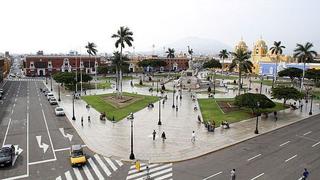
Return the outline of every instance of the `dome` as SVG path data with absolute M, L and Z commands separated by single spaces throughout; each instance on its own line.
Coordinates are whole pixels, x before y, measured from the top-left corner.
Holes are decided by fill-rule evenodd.
M 240 42 L 236 45 L 235 50 L 236 52 L 238 49 L 242 49 L 246 51 L 248 50 L 248 46 L 246 44 L 242 39 L 241 41 L 238 41 Z
M 266 47 L 266 42 L 263 40 L 261 39 L 257 41 L 256 44 L 257 47 Z

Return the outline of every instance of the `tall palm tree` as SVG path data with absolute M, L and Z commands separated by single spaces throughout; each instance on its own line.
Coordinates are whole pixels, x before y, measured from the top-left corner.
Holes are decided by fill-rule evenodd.
M 271 47 L 270 50 L 272 54 L 276 55 L 276 69 L 275 67 L 276 74 L 275 74 L 273 79 L 272 86 L 273 87 L 275 82 L 276 82 L 278 74 L 277 67 L 278 65 L 277 64 L 279 60 L 279 55 L 281 55 L 285 46 L 281 45 L 281 41 L 274 41 L 274 46 Z
M 222 59 L 222 64 L 221 75 L 223 75 L 224 61 L 226 59 L 229 57 L 229 54 L 227 50 L 225 49 L 224 49 L 220 51 L 219 54 L 220 59 Z
M 115 47 L 118 48 L 120 45 L 120 62 L 122 62 L 122 54 L 123 50 L 125 47 L 125 45 L 128 45 L 130 48 L 132 45 L 133 40 L 134 42 L 132 35 L 133 37 L 133 32 L 127 27 L 121 26 L 117 33 L 112 35 L 111 37 L 117 39 L 115 43 Z M 118 72 L 116 72 L 117 76 L 117 91 L 118 93 L 120 89 L 120 93 L 121 95 L 122 93 L 122 71 L 120 66 L 119 73 L 118 75 Z M 120 88 L 119 87 L 120 84 Z
M 166 50 L 167 56 L 167 58 L 175 58 L 175 53 L 174 55 L 175 51 L 174 48 L 168 48 L 167 52 Z
M 229 66 L 229 70 L 231 71 L 235 69 L 237 66 L 238 70 L 239 77 L 238 84 L 238 93 L 240 96 L 241 82 L 242 72 L 249 73 L 253 72 L 252 71 L 253 65 L 251 61 L 249 60 L 250 58 L 251 52 L 248 52 L 242 49 L 237 49 L 237 51 L 235 52 L 230 52 L 233 58 L 231 63 Z
M 297 44 L 297 46 L 295 50 L 294 51 L 294 58 L 297 58 L 299 63 L 302 62 L 303 62 L 303 73 L 301 82 L 301 86 L 300 89 L 302 90 L 304 86 L 305 69 L 305 65 L 307 62 L 311 62 L 313 61 L 315 56 L 317 56 L 317 52 L 313 50 L 312 51 L 313 44 L 309 42 L 308 41 L 305 45 L 299 44 Z
M 91 56 L 95 56 L 98 51 L 96 48 L 97 46 L 92 42 L 88 42 L 88 43 L 85 47 L 87 50 L 88 55 L 89 53 L 89 67 L 90 71 L 89 69 L 90 73 L 91 73 L 90 65 L 91 66 L 90 62 Z

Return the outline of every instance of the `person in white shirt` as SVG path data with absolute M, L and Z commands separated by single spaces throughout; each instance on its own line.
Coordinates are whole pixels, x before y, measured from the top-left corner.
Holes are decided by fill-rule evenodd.
M 192 133 L 192 135 L 191 142 L 195 142 L 196 135 L 194 130 Z

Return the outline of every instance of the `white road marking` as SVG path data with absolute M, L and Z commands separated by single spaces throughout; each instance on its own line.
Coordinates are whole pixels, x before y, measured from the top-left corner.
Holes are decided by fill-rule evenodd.
M 116 171 L 118 169 L 110 159 L 106 157 L 104 157 L 104 158 L 111 167 L 113 170 L 114 171 Z
M 90 165 L 99 179 L 104 179 L 102 175 L 97 167 L 94 162 L 90 157 L 88 160 L 88 161 Z
M 94 155 L 95 159 L 99 162 L 98 163 L 102 168 L 105 173 L 109 176 L 111 175 L 111 172 L 108 168 L 103 162 L 100 157 L 96 154 Z
M 115 160 L 119 166 L 122 166 L 124 164 L 119 160 Z
M 260 154 L 257 155 L 248 159 L 247 161 L 250 161 L 262 155 Z
M 42 148 L 43 149 L 43 153 L 45 154 L 47 150 L 49 147 L 50 146 L 44 143 L 41 143 L 42 136 L 36 136 L 36 137 L 38 144 L 39 148 Z
M 308 132 L 303 134 L 303 136 L 307 135 L 313 132 L 311 131 Z
M 62 180 L 61 176 L 60 176 L 55 179 L 57 180 Z
M 84 168 L 83 169 L 86 175 L 89 180 L 94 180 L 94 179 L 91 173 L 86 165 L 82 167 Z
M 292 141 L 288 141 L 282 144 L 280 144 L 280 147 L 285 145 L 291 142 Z
M 72 148 L 68 147 L 66 148 L 56 149 L 53 151 L 57 152 L 69 150 Z
M 72 175 L 71 177 L 70 171 L 66 171 L 68 172 L 65 172 L 66 179 L 69 180 L 73 180 Z
M 221 171 L 217 173 L 216 173 L 205 178 L 202 180 L 206 180 L 216 176 L 224 172 Z
M 251 179 L 252 180 L 254 180 L 264 175 L 264 173 L 262 173 L 257 176 Z
M 168 168 L 170 169 L 166 169 L 152 174 L 149 173 L 149 176 L 152 178 L 156 176 L 158 176 L 162 174 L 165 174 L 172 171 L 172 168 Z M 140 178 L 134 180 L 143 180 L 147 177 L 145 176 L 144 177 L 140 177 Z
M 45 163 L 49 162 L 56 161 L 56 159 L 46 159 L 48 160 L 37 161 L 28 163 L 29 165 L 33 165 Z
M 132 174 L 138 172 L 138 170 L 134 169 L 132 171 L 131 169 L 128 173 L 128 174 Z M 150 169 L 159 165 L 160 164 L 152 164 L 148 166 L 149 168 Z M 141 171 L 145 170 L 147 166 L 143 166 L 145 167 L 141 167 L 140 170 Z
M 46 127 L 46 128 L 50 142 L 52 151 L 54 156 L 54 159 L 58 159 L 56 157 L 56 154 L 55 154 L 53 145 L 51 137 L 48 126 L 44 111 L 43 112 L 43 108 L 42 110 L 41 108 L 43 116 Z
M 83 180 L 83 179 L 80 172 L 78 168 L 73 168 L 73 170 L 76 176 L 77 180 Z
M 2 147 L 5 143 L 9 129 L 11 122 L 12 119 L 10 117 L 9 121 L 5 135 L 2 145 Z
M 142 163 L 140 163 L 140 167 L 145 166 L 148 164 Z M 129 168 L 131 169 L 135 169 L 135 167 L 137 166 L 133 165 Z M 160 165 L 158 164 L 157 164 L 155 165 Z
M 320 144 L 320 142 L 318 142 L 313 145 L 311 146 L 313 147 L 318 146 L 316 145 Z
M 155 168 L 149 170 L 149 174 L 151 174 L 153 172 L 168 168 L 172 166 L 172 163 L 168 164 Z M 145 171 L 135 174 L 133 174 L 129 176 L 127 176 L 126 180 L 132 179 L 146 174 L 148 173 Z M 171 168 L 170 168 L 171 170 L 173 169 Z
M 71 141 L 73 137 L 74 136 L 68 133 L 65 133 L 64 130 L 64 128 L 59 128 L 59 130 L 62 134 L 64 137 L 69 139 L 69 141 Z
M 168 174 L 167 174 L 163 176 L 153 179 L 156 180 L 161 180 L 166 179 L 170 177 L 172 177 L 172 175 L 174 174 L 170 173 Z
M 287 162 L 291 160 L 296 157 L 297 157 L 297 154 L 293 156 L 286 160 L 284 161 Z

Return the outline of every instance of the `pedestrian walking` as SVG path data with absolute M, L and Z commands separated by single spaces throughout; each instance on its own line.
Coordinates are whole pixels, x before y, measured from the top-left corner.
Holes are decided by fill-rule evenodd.
M 153 136 L 153 140 L 155 140 L 156 135 L 156 131 L 154 130 L 152 134 Z
M 176 105 L 176 111 L 178 111 L 178 105 Z
M 89 115 L 88 118 L 88 123 L 91 123 L 91 120 Z
M 138 172 L 140 172 L 141 168 L 140 170 L 141 166 L 140 161 L 138 159 L 135 163 L 135 167 Z
M 309 173 L 305 167 L 303 174 L 302 179 L 303 180 L 307 180 L 307 178 L 309 175 Z
M 274 111 L 274 116 L 276 122 L 278 119 L 277 115 L 277 111 Z
M 90 105 L 88 103 L 86 106 L 87 111 L 89 112 L 90 110 Z
M 191 143 L 192 141 L 194 144 L 196 136 L 195 131 L 193 131 L 191 137 L 192 135 L 191 139 Z
M 161 136 L 161 137 L 163 141 L 164 142 L 166 138 L 166 135 L 164 131 Z
M 151 179 L 149 169 L 150 171 L 148 164 L 146 167 L 147 176 L 146 178 L 147 180 Z
M 231 171 L 230 178 L 231 176 L 230 180 L 236 180 L 236 176 L 235 169 L 232 169 Z
M 83 115 L 81 118 L 81 126 L 83 126 Z

